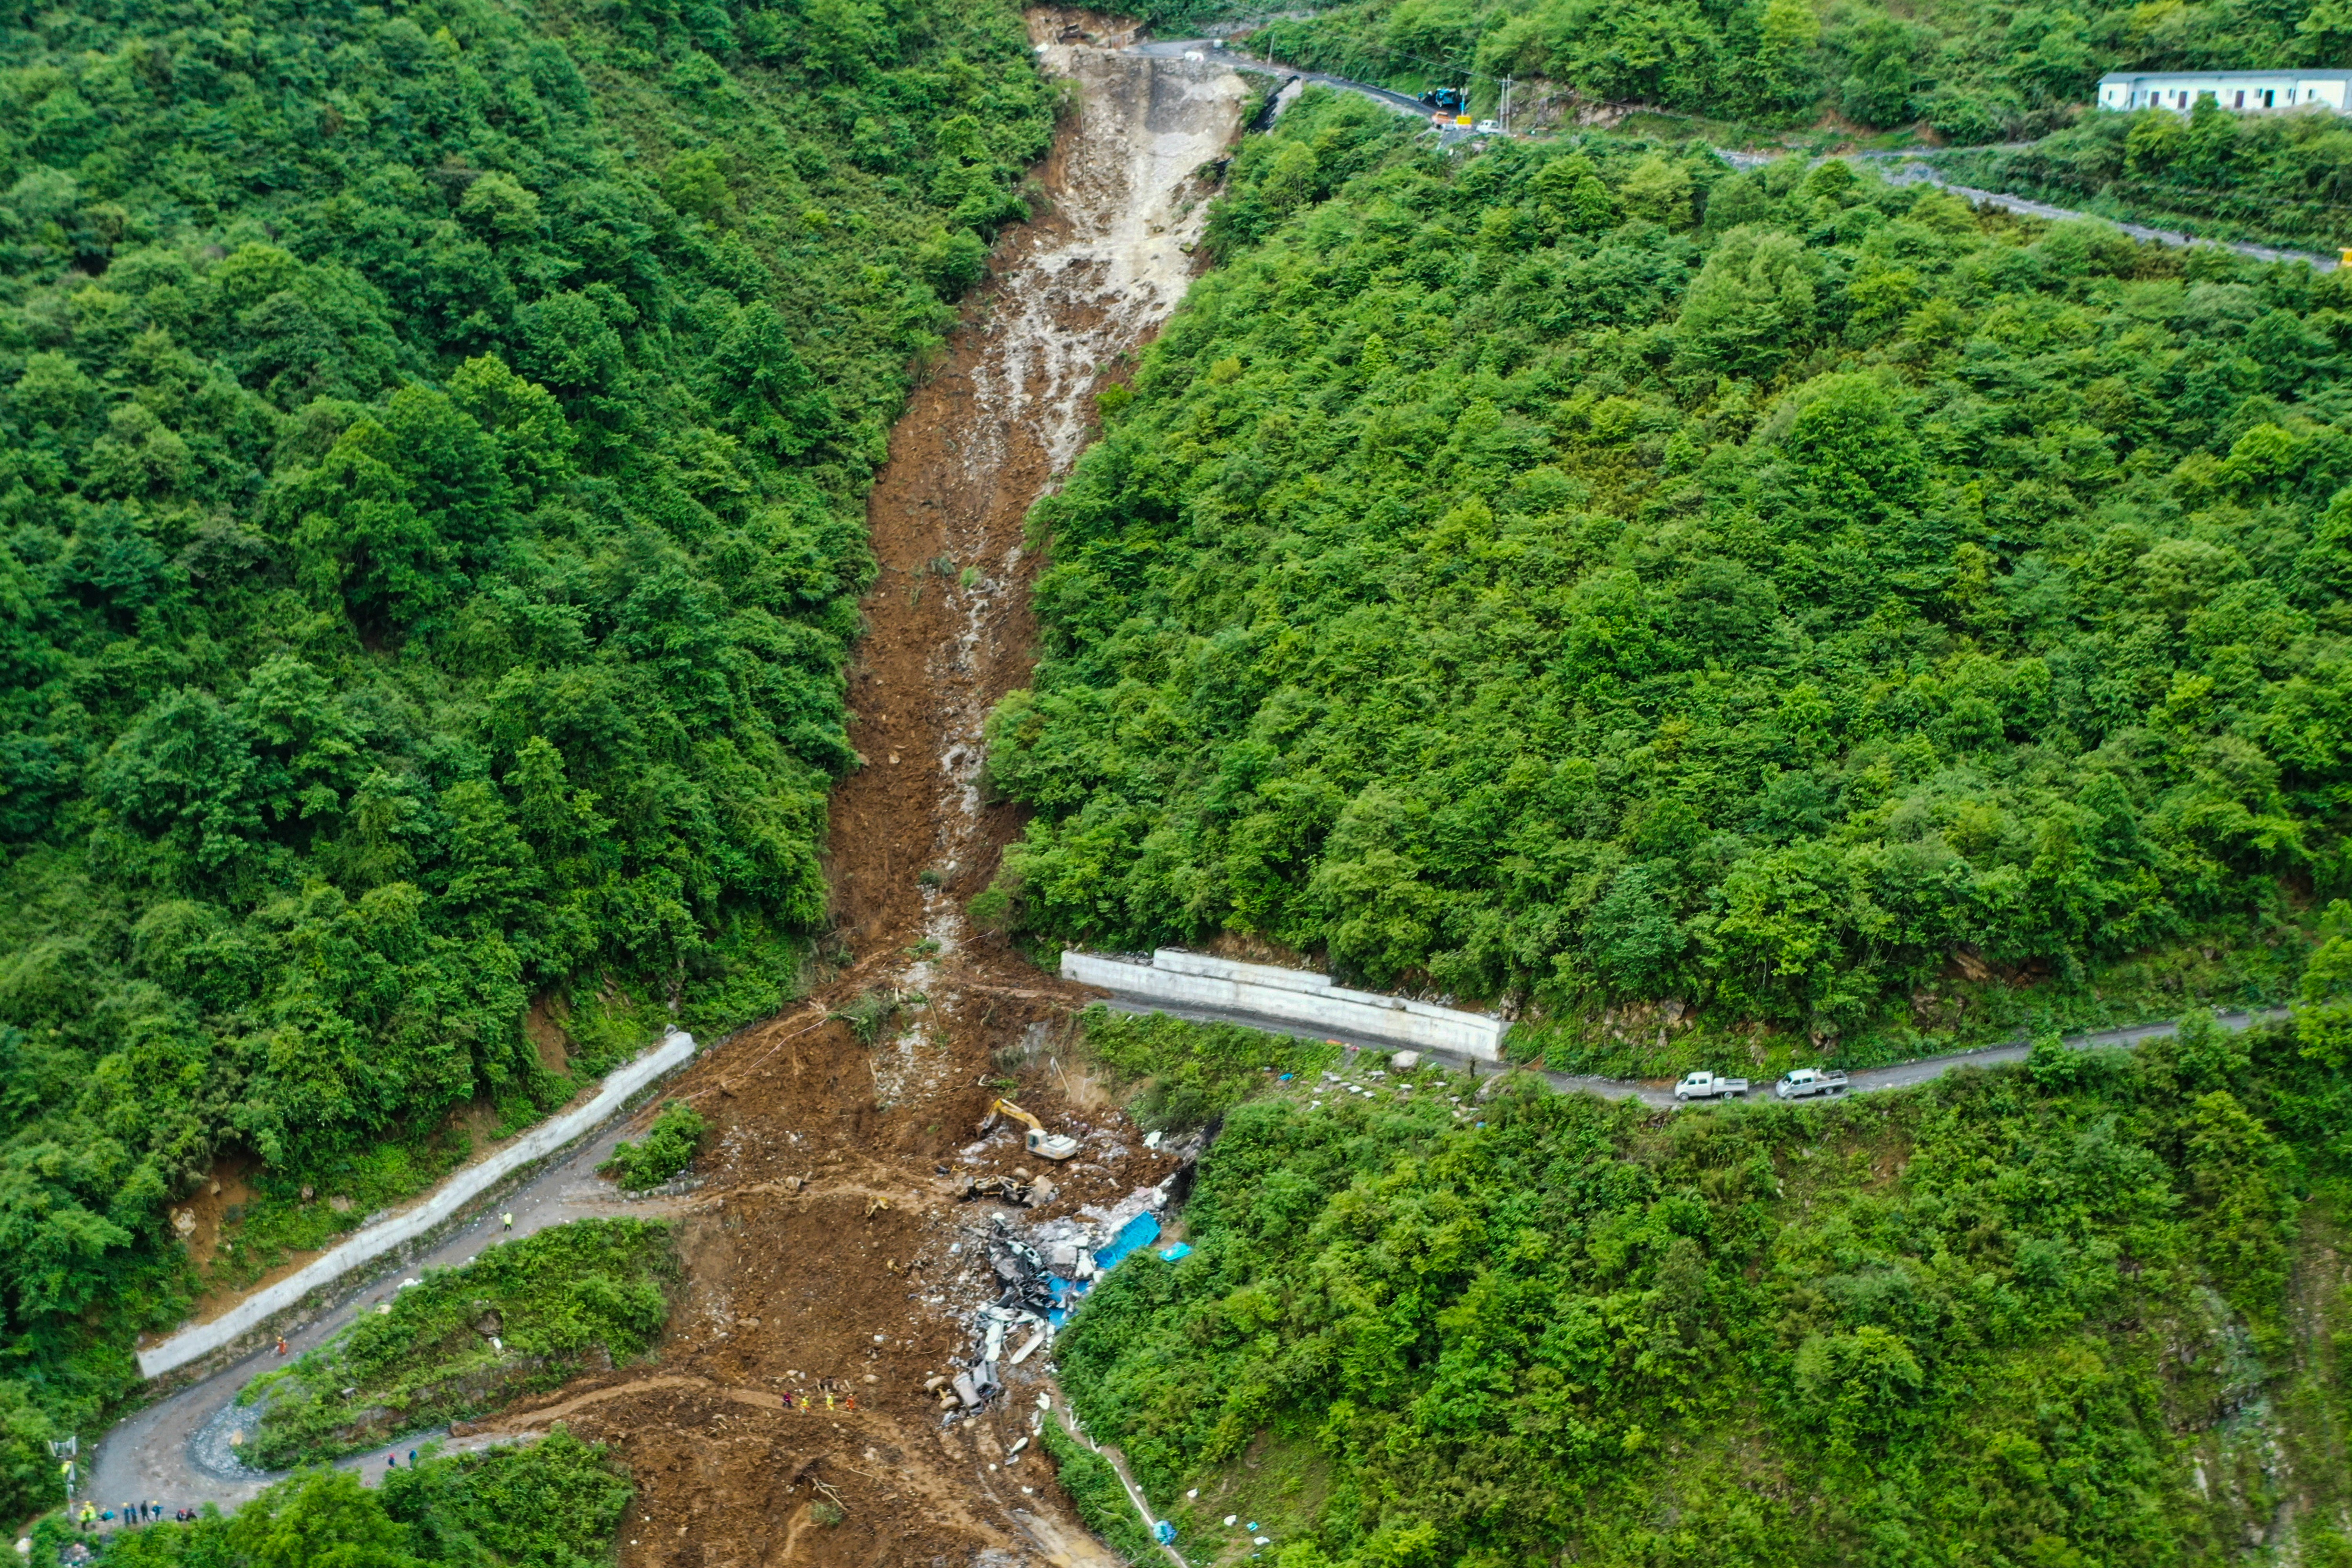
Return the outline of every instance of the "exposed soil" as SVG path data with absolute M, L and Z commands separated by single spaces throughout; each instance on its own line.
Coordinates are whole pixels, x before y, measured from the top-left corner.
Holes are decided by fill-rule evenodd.
M 216 1160 L 207 1181 L 172 1212 L 174 1227 L 186 1242 L 191 1259 L 200 1271 L 209 1265 L 218 1251 L 231 1210 L 240 1213 L 260 1195 L 248 1181 L 259 1163 L 254 1156 L 241 1152 Z
M 557 1419 L 614 1447 L 636 1478 L 640 1500 L 622 1531 L 621 1562 L 634 1565 L 805 1564 L 853 1568 L 904 1563 L 1114 1563 L 1077 1522 L 1033 1441 L 1041 1394 L 1058 1406 L 1045 1352 L 1005 1373 L 1010 1388 L 981 1415 L 948 1421 L 925 1383 L 974 1355 L 968 1312 L 996 1291 L 978 1238 L 992 1208 L 956 1197 L 966 1173 L 1043 1169 L 1003 1128 L 976 1144 L 977 1128 L 1005 1077 L 1048 1125 L 1087 1140 L 1080 1157 L 1051 1171 L 1062 1194 L 1026 1220 L 1111 1203 L 1173 1172 L 1057 1053 L 1072 1006 L 1085 997 L 966 925 L 961 906 L 987 884 L 1019 820 L 981 796 L 981 723 L 992 702 L 1027 679 L 1034 632 L 1027 589 L 1037 563 L 1023 547 L 1025 512 L 1077 455 L 1102 371 L 1152 332 L 1182 295 L 1204 195 L 1191 177 L 1231 143 L 1247 91 L 1220 65 L 1118 54 L 1076 39 L 1106 34 L 1102 17 L 1042 11 L 1030 18 L 1048 68 L 1077 79 L 1082 99 L 1042 174 L 1053 210 L 1008 241 L 940 369 L 912 398 L 869 504 L 880 577 L 865 607 L 869 627 L 852 676 L 853 740 L 866 763 L 836 791 L 827 862 L 848 967 L 817 998 L 710 1051 L 678 1082 L 718 1134 L 685 1236 L 685 1292 L 658 1365 L 592 1375 L 467 1436 L 544 1428 Z M 855 1005 L 881 1015 L 870 1047 L 831 1013 Z

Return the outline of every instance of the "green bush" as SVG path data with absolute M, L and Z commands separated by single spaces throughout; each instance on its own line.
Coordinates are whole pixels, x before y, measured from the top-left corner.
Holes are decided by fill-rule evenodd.
M 1864 126 L 1895 129 L 1924 121 L 1948 142 L 1978 142 L 2041 132 L 2074 121 L 2105 70 L 2274 68 L 2281 60 L 2336 60 L 2352 37 L 2352 21 L 2336 5 L 2302 0 L 2259 11 L 2231 5 L 2187 7 L 2160 22 L 2117 0 L 2054 10 L 2006 8 L 1985 0 L 1939 0 L 1926 7 L 1870 3 L 1825 6 L 1776 0 L 1738 8 L 1673 4 L 1597 5 L 1583 0 L 1469 0 L 1440 7 L 1406 0 L 1351 0 L 1265 23 L 1263 13 L 1227 0 L 1160 0 L 1147 11 L 1176 26 L 1246 17 L 1245 48 L 1413 93 L 1436 85 L 1467 88 L 1479 114 L 1494 113 L 1505 78 L 1515 78 L 1518 124 L 1553 98 L 1550 112 L 1563 120 L 1596 101 L 1663 110 L 1692 133 L 1742 121 L 1795 126 L 1832 112 Z M 1583 106 L 1556 102 L 1572 92 Z
M 1139 1085 L 1128 1110 L 1145 1129 L 1183 1132 L 1203 1125 L 1290 1074 L 1300 1078 L 1332 1068 L 1345 1054 L 1339 1045 L 1231 1025 L 1192 1023 L 1160 1014 L 1127 1014 L 1097 1004 L 1081 1014 L 1084 1052 L 1124 1082 Z
M 661 1184 L 688 1167 L 698 1152 L 708 1127 L 703 1118 L 685 1101 L 670 1101 L 658 1115 L 642 1143 L 618 1142 L 609 1159 L 598 1167 L 599 1173 L 607 1175 L 625 1190 L 641 1191 Z
M 668 1290 L 677 1270 L 668 1226 L 657 1221 L 592 1218 L 558 1226 L 486 1248 L 464 1267 L 427 1272 L 418 1285 L 393 1292 L 387 1312 L 365 1311 L 335 1339 L 251 1383 L 238 1397 L 263 1408 L 253 1452 L 260 1464 L 274 1467 L 332 1458 L 453 1420 L 479 1418 L 525 1394 L 554 1388 L 583 1371 L 626 1363 L 656 1347 L 668 1320 Z
M 1040 1429 L 1039 1442 L 1055 1464 L 1057 1479 L 1087 1528 L 1129 1564 L 1141 1565 L 1160 1557 L 1160 1549 L 1140 1520 L 1112 1465 L 1064 1431 L 1056 1420 L 1049 1416 Z
M 103 1561 L 115 1568 L 306 1568 L 324 1563 L 341 1568 L 597 1568 L 611 1561 L 614 1538 L 634 1490 L 608 1461 L 603 1445 L 583 1445 L 559 1423 L 542 1442 L 446 1457 L 430 1452 L 412 1468 L 386 1471 L 381 1490 L 368 1490 L 348 1471 L 311 1471 L 278 1483 L 227 1518 L 210 1509 L 194 1523 L 163 1523 L 116 1533 L 104 1549 Z

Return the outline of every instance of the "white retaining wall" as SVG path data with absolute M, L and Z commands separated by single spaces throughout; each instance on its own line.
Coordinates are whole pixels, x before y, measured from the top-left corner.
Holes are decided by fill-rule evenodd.
M 345 1274 L 445 1223 L 473 1199 L 520 1168 L 552 1153 L 612 1116 L 636 1092 L 691 1059 L 697 1048 L 691 1035 L 679 1031 L 669 1034 L 659 1047 L 610 1074 L 590 1102 L 534 1128 L 488 1159 L 461 1170 L 414 1208 L 366 1226 L 288 1278 L 251 1296 L 219 1319 L 182 1331 L 137 1355 L 142 1377 L 153 1378 L 227 1345 Z
M 1302 1023 L 1411 1047 L 1433 1048 L 1486 1061 L 1500 1061 L 1500 1042 L 1509 1025 L 1494 1016 L 1335 986 L 1327 975 L 1163 949 L 1154 952 L 1150 962 L 1066 951 L 1060 963 L 1063 978 L 1129 995 L 1171 1004 Z

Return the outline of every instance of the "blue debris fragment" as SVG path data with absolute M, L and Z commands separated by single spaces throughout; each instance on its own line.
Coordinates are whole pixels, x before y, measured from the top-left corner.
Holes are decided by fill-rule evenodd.
M 1106 1272 L 1136 1249 L 1148 1246 L 1159 1237 L 1161 1228 L 1156 1216 L 1146 1211 L 1129 1221 L 1106 1247 L 1097 1250 L 1095 1259 L 1097 1269 Z
M 1166 1261 L 1174 1262 L 1191 1254 L 1193 1250 L 1188 1243 L 1179 1242 L 1165 1249 L 1161 1250 L 1160 1255 Z
M 1172 1543 L 1175 1538 L 1175 1531 L 1171 1522 L 1164 1519 L 1156 1522 L 1154 1529 L 1155 1537 L 1162 1545 Z

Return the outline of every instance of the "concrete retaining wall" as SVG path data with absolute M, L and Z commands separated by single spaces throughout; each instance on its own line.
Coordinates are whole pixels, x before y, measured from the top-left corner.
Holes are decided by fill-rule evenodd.
M 1493 1016 L 1336 986 L 1327 975 L 1161 949 L 1149 961 L 1065 951 L 1060 970 L 1065 979 L 1149 1000 L 1308 1024 L 1412 1047 L 1441 1049 L 1485 1061 L 1498 1061 L 1507 1022 Z
M 137 1355 L 142 1376 L 152 1379 L 229 1344 L 351 1272 L 444 1224 L 474 1198 L 493 1188 L 513 1172 L 549 1156 L 606 1121 L 635 1093 L 693 1058 L 697 1047 L 693 1037 L 681 1031 L 669 1034 L 659 1047 L 610 1074 L 589 1102 L 536 1127 L 491 1157 L 458 1171 L 418 1205 L 364 1227 L 294 1274 L 250 1296 L 219 1319 L 184 1330 Z

